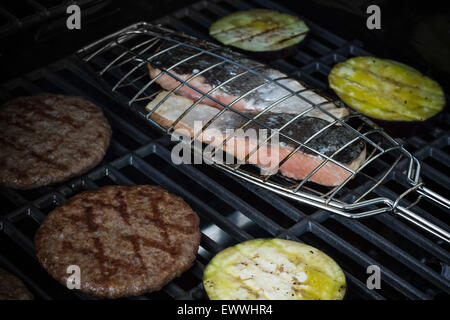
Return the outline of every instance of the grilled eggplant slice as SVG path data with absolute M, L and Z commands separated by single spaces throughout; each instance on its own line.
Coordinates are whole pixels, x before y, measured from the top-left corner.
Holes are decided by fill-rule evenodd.
M 247 11 L 239 11 L 220 19 L 211 25 L 209 31 L 210 35 L 223 44 L 232 46 L 246 51 L 257 52 L 275 51 L 291 47 L 301 42 L 305 37 L 309 30 L 306 24 L 298 18 L 290 15 L 269 10 L 263 9 L 256 9 Z
M 302 243 L 279 239 L 256 239 L 241 243 L 235 246 L 227 248 L 216 255 L 205 268 L 203 282 L 204 287 L 210 299 L 215 300 L 252 300 L 256 299 L 279 300 L 338 300 L 343 299 L 346 287 L 345 275 L 337 263 L 327 255 L 317 249 Z
M 401 121 L 423 121 L 439 113 L 445 105 L 445 96 L 443 90 L 438 83 L 410 67 L 399 62 L 371 57 L 355 57 L 334 66 L 328 77 L 330 86 L 345 103 L 356 110 L 371 117 L 382 120 Z

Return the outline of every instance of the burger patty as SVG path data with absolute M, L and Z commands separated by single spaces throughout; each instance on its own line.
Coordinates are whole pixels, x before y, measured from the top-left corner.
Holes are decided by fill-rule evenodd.
M 2 169 L 0 173 L 0 184 L 14 189 L 29 189 L 60 182 L 81 174 L 96 166 L 103 158 L 108 147 L 111 135 L 111 129 L 100 108 L 81 97 L 77 97 L 44 93 L 27 97 L 19 97 L 11 100 L 0 107 L 0 165 Z
M 23 282 L 17 277 L 2 269 L 0 269 L 0 300 L 33 300 L 33 295 L 29 291 Z
M 100 297 L 109 298 L 137 295 L 160 289 L 174 278 L 180 275 L 192 265 L 195 259 L 201 236 L 199 228 L 199 217 L 182 199 L 157 186 L 140 185 L 138 186 L 107 186 L 95 190 L 82 192 L 50 212 L 36 233 L 35 242 L 38 260 L 50 275 L 65 285 L 68 277 L 67 268 L 72 265 L 79 266 L 81 273 L 81 291 Z

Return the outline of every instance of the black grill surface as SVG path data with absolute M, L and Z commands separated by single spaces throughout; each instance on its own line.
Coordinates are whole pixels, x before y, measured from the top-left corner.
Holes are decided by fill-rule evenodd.
M 201 284 L 203 269 L 213 255 L 230 245 L 257 237 L 276 237 L 301 241 L 314 246 L 331 256 L 345 270 L 348 286 L 346 299 L 429 299 L 448 298 L 450 293 L 450 258 L 448 245 L 406 223 L 386 214 L 362 220 L 351 220 L 284 199 L 268 191 L 236 179 L 205 165 L 173 165 L 170 158 L 170 139 L 150 127 L 103 90 L 73 55 L 0 86 L 0 98 L 3 102 L 15 96 L 36 94 L 43 91 L 83 96 L 102 107 L 113 129 L 112 141 L 105 158 L 99 166 L 87 174 L 65 183 L 28 191 L 17 191 L 0 187 L 0 265 L 21 277 L 38 299 L 95 299 L 91 296 L 69 290 L 50 277 L 36 260 L 33 242 L 34 235 L 39 225 L 50 211 L 76 193 L 104 185 L 157 184 L 184 198 L 201 217 L 202 242 L 194 266 L 188 271 L 158 292 L 149 293 L 132 299 L 207 299 Z M 305 19 L 311 29 L 310 37 L 298 54 L 290 58 L 271 61 L 272 65 L 319 89 L 327 89 L 327 75 L 333 65 L 350 57 L 368 54 L 357 41 L 345 41 Z M 447 113 L 438 125 L 424 133 L 405 140 L 406 148 L 422 161 L 422 174 L 424 182 L 431 188 L 449 198 L 449 179 L 447 175 L 450 156 L 450 118 Z M 165 26 L 183 31 L 201 38 L 207 38 L 207 29 L 214 20 L 237 10 L 259 7 L 288 11 L 269 1 L 257 0 L 241 2 L 232 1 L 203 1 L 157 21 Z M 412 210 L 440 225 L 449 225 L 449 212 L 425 202 L 419 202 Z M 401 172 L 393 172 L 378 192 L 393 199 L 397 198 L 406 188 L 398 177 Z M 381 269 L 381 290 L 369 290 L 366 285 L 368 265 L 378 265 Z
M 18 30 L 31 27 L 43 21 L 48 21 L 52 19 L 59 18 L 65 21 L 66 8 L 73 3 L 81 7 L 80 8 L 85 9 L 88 5 L 97 4 L 101 2 L 107 2 L 107 0 L 80 0 L 76 1 L 62 0 L 29 0 L 25 1 L 5 0 L 1 2 L 0 11 L 0 37 L 2 37 L 13 33 Z

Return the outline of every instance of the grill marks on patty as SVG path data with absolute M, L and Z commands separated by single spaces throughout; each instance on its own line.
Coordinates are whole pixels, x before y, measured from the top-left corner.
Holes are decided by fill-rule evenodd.
M 145 221 L 155 224 L 158 228 L 163 238 L 163 241 L 156 241 L 152 239 L 136 235 L 136 233 L 130 221 L 130 215 L 125 196 L 124 189 L 121 188 L 116 191 L 114 197 L 118 204 L 114 205 L 101 200 L 86 199 L 84 202 L 84 215 L 71 215 L 68 218 L 75 222 L 81 222 L 87 225 L 90 232 L 94 233 L 103 227 L 95 222 L 95 215 L 94 210 L 100 208 L 111 210 L 122 218 L 123 222 L 129 227 L 130 234 L 121 234 L 122 239 L 131 243 L 134 250 L 134 255 L 138 258 L 140 263 L 138 268 L 135 268 L 136 272 L 145 271 L 145 263 L 141 253 L 140 242 L 150 247 L 167 252 L 173 257 L 179 252 L 178 248 L 171 243 L 168 233 L 168 230 L 177 232 L 188 233 L 191 228 L 184 228 L 168 224 L 162 220 L 159 204 L 164 198 L 159 194 L 140 192 L 141 196 L 146 197 L 150 200 L 151 216 L 144 212 L 143 217 Z M 98 238 L 94 238 L 95 244 L 95 250 L 83 250 L 83 253 L 89 253 L 94 255 L 99 263 L 99 267 L 103 269 L 104 262 L 111 262 L 120 266 L 124 266 L 121 260 L 114 259 L 104 254 L 103 242 Z M 108 271 L 117 272 L 117 267 L 112 270 L 103 270 Z M 66 245 L 71 244 L 66 241 Z
M 111 133 L 110 127 L 100 108 L 83 98 L 52 94 L 40 94 L 35 96 L 15 98 L 3 105 L 0 109 L 0 162 L 5 169 L 0 175 L 0 183 L 9 187 L 21 189 L 27 189 L 62 181 L 86 171 L 98 164 L 103 157 L 109 144 Z
M 168 193 L 164 189 L 154 186 L 107 186 L 97 190 L 84 192 L 72 198 L 49 214 L 36 234 L 35 241 L 38 259 L 46 270 L 64 285 L 67 278 L 66 269 L 71 263 L 80 266 L 82 279 L 82 291 L 102 297 L 112 298 L 130 295 L 137 295 L 149 290 L 157 290 L 190 267 L 194 261 L 200 241 L 199 218 L 182 199 Z

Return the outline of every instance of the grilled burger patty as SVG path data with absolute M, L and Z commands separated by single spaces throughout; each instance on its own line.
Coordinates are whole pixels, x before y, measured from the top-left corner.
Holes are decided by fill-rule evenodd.
M 47 272 L 64 285 L 70 275 L 66 271 L 70 265 L 80 266 L 81 276 L 81 291 L 100 297 L 109 298 L 137 295 L 159 289 L 189 268 L 194 263 L 200 240 L 199 217 L 182 199 L 157 186 L 139 185 L 141 186 L 107 186 L 96 190 L 83 192 L 71 198 L 67 202 L 50 212 L 36 233 L 35 242 L 38 259 Z
M 0 107 L 0 165 L 2 169 L 0 173 L 0 184 L 11 188 L 22 189 L 29 189 L 63 181 L 83 173 L 96 166 L 104 156 L 111 137 L 111 129 L 100 108 L 81 97 L 77 97 L 44 93 L 32 96 L 15 98 Z
M 20 279 L 6 271 L 0 268 L 0 300 L 32 300 L 33 296 L 28 290 L 25 285 Z

